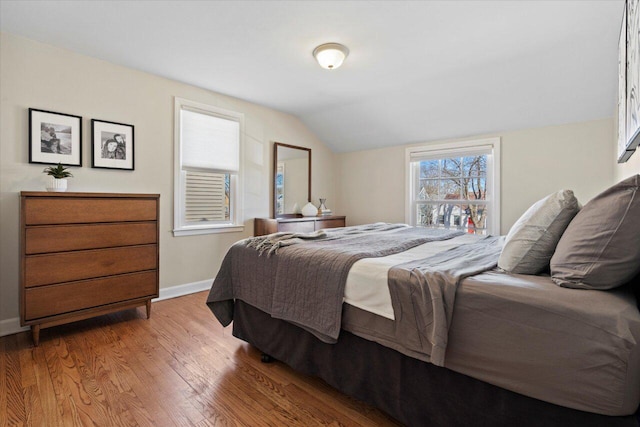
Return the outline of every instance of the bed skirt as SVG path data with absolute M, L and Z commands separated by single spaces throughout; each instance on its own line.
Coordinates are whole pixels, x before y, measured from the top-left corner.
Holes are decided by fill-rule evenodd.
M 611 426 L 640 427 L 637 416 L 612 417 L 570 409 L 521 395 L 452 371 L 404 355 L 394 350 L 342 331 L 337 344 L 325 344 L 311 334 L 287 322 L 275 318 L 237 299 L 234 310 L 233 335 L 251 344 L 263 352 L 305 374 L 319 377 L 340 391 L 369 403 L 409 426 L 541 426 Z

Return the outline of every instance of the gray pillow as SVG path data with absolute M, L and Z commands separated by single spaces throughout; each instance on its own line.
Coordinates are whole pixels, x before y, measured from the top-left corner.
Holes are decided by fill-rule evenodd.
M 558 244 L 550 264 L 553 281 L 563 287 L 590 289 L 609 289 L 628 283 L 640 270 L 640 194 L 639 190 L 640 175 L 635 175 L 611 187 L 587 203 L 570 224 Z
M 552 194 L 535 203 L 520 217 L 507 234 L 504 247 L 498 261 L 498 267 L 510 273 L 527 274 L 537 274 L 547 269 L 551 258 L 558 242 L 566 228 L 580 208 L 578 201 L 571 190 L 563 190 Z

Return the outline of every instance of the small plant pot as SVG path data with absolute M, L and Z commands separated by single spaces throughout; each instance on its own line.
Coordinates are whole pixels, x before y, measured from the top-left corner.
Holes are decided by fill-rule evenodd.
M 65 192 L 67 189 L 67 179 L 65 178 L 57 179 L 53 177 L 49 177 L 47 184 L 46 190 L 50 192 Z

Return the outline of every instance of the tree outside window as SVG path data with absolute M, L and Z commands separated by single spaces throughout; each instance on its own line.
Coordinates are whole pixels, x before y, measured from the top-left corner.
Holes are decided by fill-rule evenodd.
M 470 232 L 485 234 L 488 211 L 486 202 L 487 190 L 487 155 L 477 155 L 473 156 L 449 157 L 438 159 L 422 160 L 419 164 L 419 172 L 417 190 L 417 218 L 416 225 L 440 228 L 453 228 L 464 229 Z

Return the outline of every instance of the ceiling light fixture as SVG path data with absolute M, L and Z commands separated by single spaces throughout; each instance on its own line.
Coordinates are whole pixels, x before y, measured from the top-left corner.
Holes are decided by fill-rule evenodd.
M 348 48 L 338 43 L 327 43 L 319 46 L 314 49 L 313 54 L 320 66 L 326 69 L 335 69 L 341 66 L 341 65 L 349 53 Z

